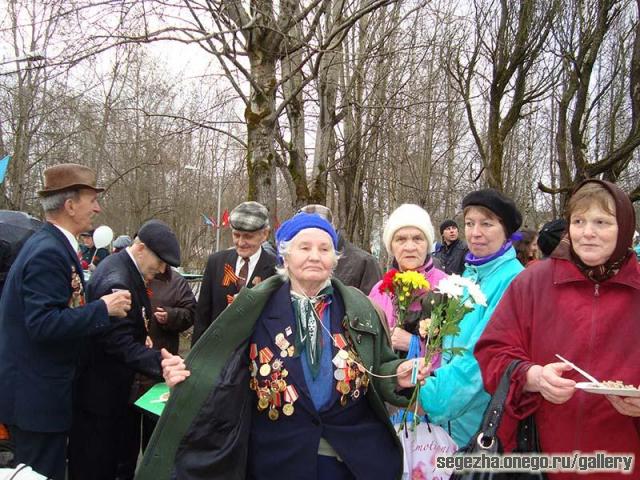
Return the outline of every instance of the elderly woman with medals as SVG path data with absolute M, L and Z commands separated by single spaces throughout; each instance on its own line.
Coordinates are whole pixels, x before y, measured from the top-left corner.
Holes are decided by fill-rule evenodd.
M 299 213 L 281 226 L 276 235 L 277 248 L 284 264 L 280 274 L 265 281 L 255 288 L 243 290 L 207 331 L 184 362 L 180 357 L 167 355 L 163 362 L 165 378 L 173 390 L 138 472 L 138 480 L 158 480 L 176 478 L 183 480 L 242 479 L 399 479 L 402 474 L 402 449 L 388 417 L 384 402 L 406 407 L 407 399 L 398 391 L 411 385 L 411 380 L 422 381 L 429 372 L 422 361 L 399 360 L 391 349 L 388 336 L 372 303 L 359 291 L 331 278 L 338 258 L 336 253 L 337 237 L 332 225 L 316 214 Z

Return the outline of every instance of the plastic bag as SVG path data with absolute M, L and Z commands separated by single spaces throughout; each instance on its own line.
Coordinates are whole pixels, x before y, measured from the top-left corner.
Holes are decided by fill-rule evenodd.
M 48 478 L 32 470 L 32 468 L 23 464 L 19 464 L 15 469 L 0 469 L 0 480 L 45 480 Z
M 423 421 L 416 426 L 412 432 L 409 427 L 410 423 L 398 433 L 401 442 L 404 450 L 404 462 L 403 479 L 414 480 L 448 480 L 452 470 L 438 469 L 436 465 L 436 456 L 441 455 L 453 455 L 459 447 L 442 427 Z

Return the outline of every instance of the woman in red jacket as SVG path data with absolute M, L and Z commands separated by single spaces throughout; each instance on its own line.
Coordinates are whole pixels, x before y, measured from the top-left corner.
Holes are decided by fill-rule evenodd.
M 525 270 L 513 281 L 476 346 L 475 351 L 487 392 L 494 392 L 502 374 L 513 359 L 523 360 L 514 374 L 499 435 L 507 449 L 514 446 L 517 421 L 534 413 L 543 453 L 593 452 L 630 453 L 640 460 L 640 398 L 594 394 L 576 388 L 576 383 L 584 380 L 577 371 L 557 360 L 556 353 L 570 360 L 600 380 L 620 380 L 627 384 L 640 385 L 640 316 L 640 268 L 631 248 L 635 217 L 631 202 L 625 193 L 609 182 L 591 179 L 583 182 L 573 194 L 567 207 L 568 233 L 547 261 L 542 261 Z M 550 479 L 583 478 L 577 473 L 548 474 Z M 620 478 L 620 472 L 601 473 L 597 479 Z M 636 466 L 633 478 L 639 478 L 640 466 Z

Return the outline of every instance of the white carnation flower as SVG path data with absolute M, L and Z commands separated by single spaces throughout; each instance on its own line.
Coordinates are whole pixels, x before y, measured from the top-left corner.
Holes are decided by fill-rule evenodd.
M 479 287 L 479 285 L 470 279 L 456 274 L 453 274 L 440 281 L 436 290 L 437 292 L 448 295 L 450 297 L 459 298 L 463 296 L 464 290 L 466 288 L 474 303 L 482 306 L 486 306 L 486 297 Z
M 458 283 L 454 277 L 461 278 L 456 275 L 451 275 L 453 276 L 441 279 L 436 288 L 436 292 L 447 295 L 450 297 L 460 298 L 463 294 L 463 290 L 462 286 Z
M 473 299 L 474 303 L 483 306 L 487 306 L 487 300 L 479 285 L 473 282 L 469 282 L 467 286 L 468 291 L 470 295 Z

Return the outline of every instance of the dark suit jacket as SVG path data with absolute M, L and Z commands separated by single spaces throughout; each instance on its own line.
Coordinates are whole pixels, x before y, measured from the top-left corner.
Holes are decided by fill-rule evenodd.
M 161 380 L 160 352 L 145 347 L 147 332 L 143 315 L 152 315 L 151 306 L 143 280 L 136 266 L 125 249 L 116 254 L 110 255 L 100 263 L 91 277 L 88 288 L 88 297 L 92 299 L 111 293 L 113 289 L 126 289 L 131 292 L 132 306 L 126 318 L 114 318 L 110 328 L 102 334 L 93 337 L 84 357 L 75 386 L 75 401 L 74 408 L 102 416 L 120 416 L 129 405 L 135 373 L 139 372 Z
M 60 230 L 48 223 L 28 240 L 13 264 L 6 281 L 0 304 L 0 422 L 17 426 L 24 430 L 39 432 L 65 432 L 71 426 L 72 400 L 72 383 L 84 337 L 104 331 L 110 324 L 106 304 L 100 299 L 75 308 L 70 307 L 73 292 L 72 281 L 74 277 L 84 287 L 81 267 L 76 253 Z
M 227 296 L 233 296 L 239 292 L 238 286 L 234 283 L 223 287 L 224 266 L 228 263 L 234 272 L 238 255 L 234 248 L 210 254 L 204 273 L 196 310 L 196 316 L 192 340 L 192 346 L 204 332 L 228 305 Z M 275 274 L 276 257 L 262 249 L 262 253 L 250 278 L 247 282 L 247 287 L 251 288 L 261 281 Z

